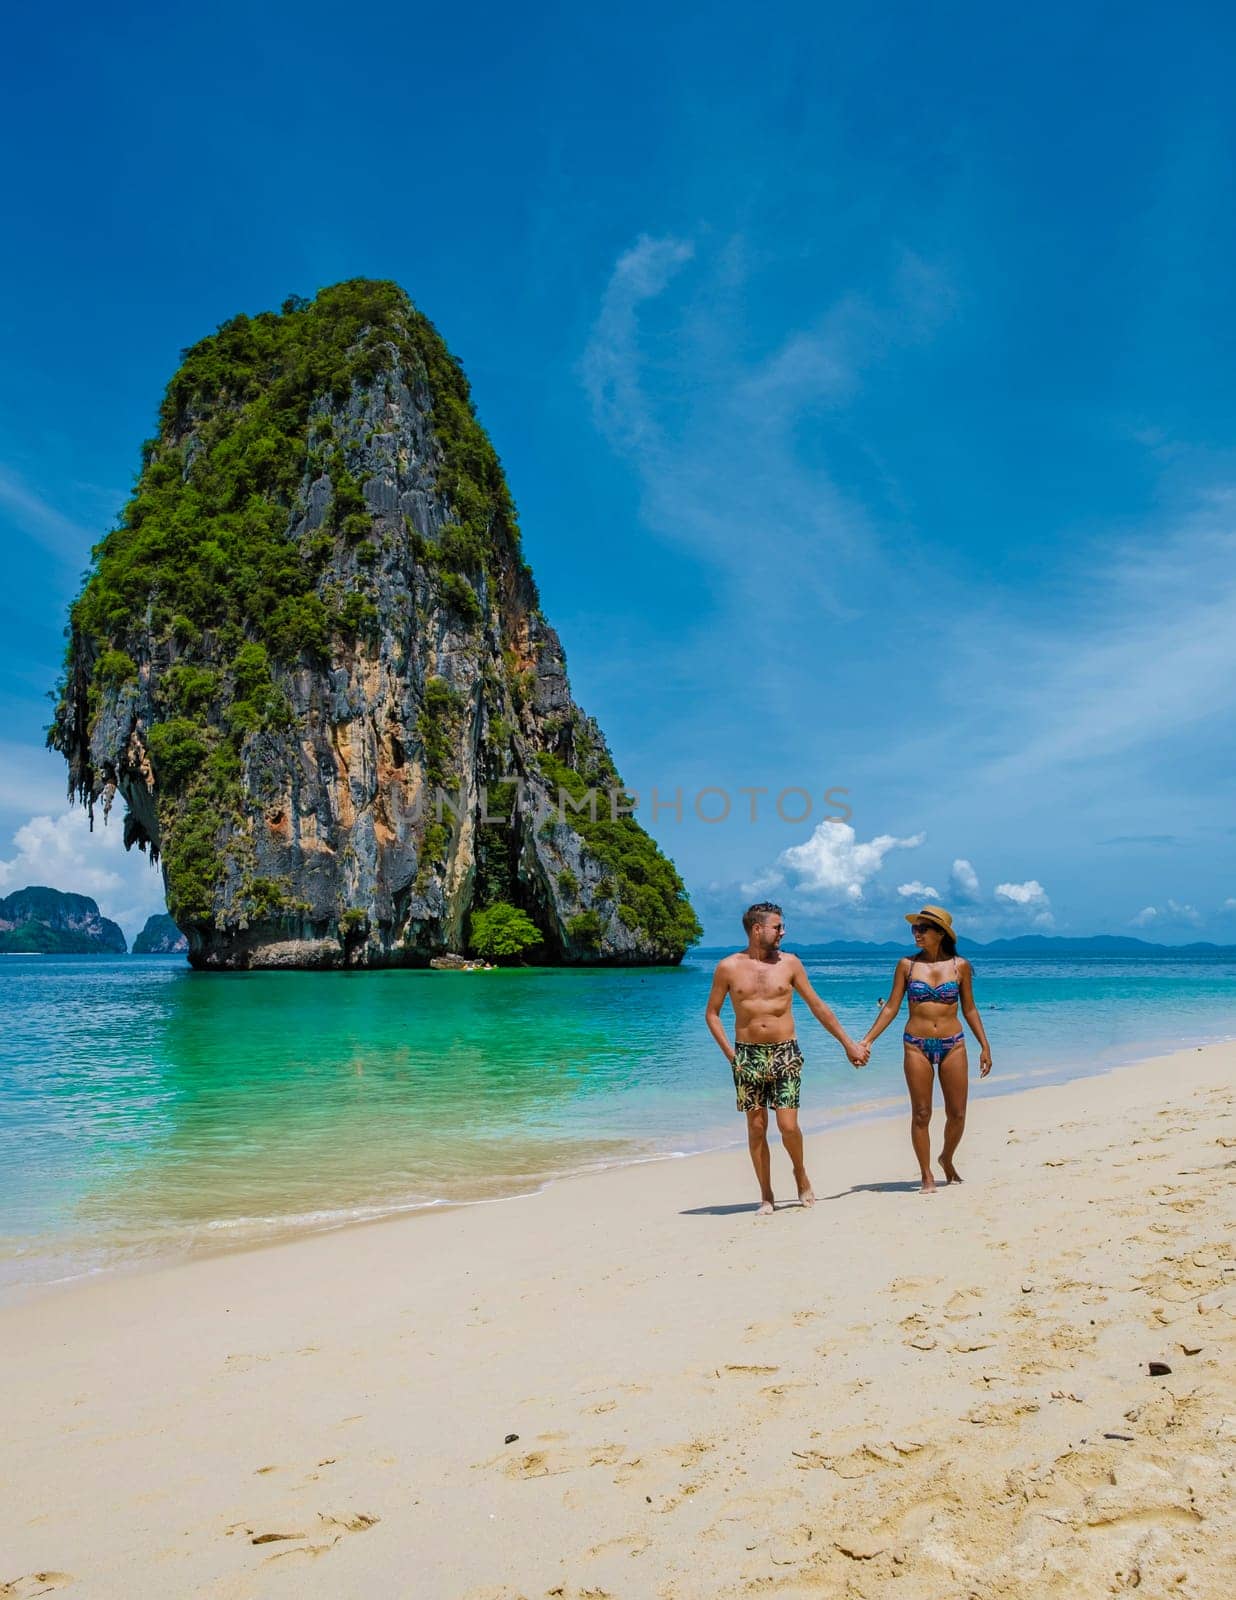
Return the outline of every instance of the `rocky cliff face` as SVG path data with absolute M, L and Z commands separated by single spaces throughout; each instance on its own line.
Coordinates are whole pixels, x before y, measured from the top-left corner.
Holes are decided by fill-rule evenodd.
M 117 793 L 126 802 L 125 837 L 162 859 L 170 910 L 198 967 L 425 964 L 432 955 L 467 948 L 474 914 L 499 904 L 526 912 L 542 938 L 533 959 L 567 962 L 676 962 L 700 933 L 677 872 L 623 808 L 620 781 L 600 730 L 573 702 L 560 640 L 543 616 L 500 465 L 472 410 L 466 379 L 432 327 L 395 285 L 357 280 L 253 319 L 238 317 L 188 352 L 169 388 L 133 501 L 97 552 L 96 566 L 73 610 L 65 678 L 49 743 L 68 757 L 71 792 L 108 812 Z
M 134 940 L 132 951 L 133 955 L 147 955 L 184 954 L 188 948 L 187 938 L 179 929 L 169 914 L 152 914 Z
M 63 954 L 126 954 L 127 946 L 123 932 L 117 924 L 101 915 L 96 902 L 90 897 L 39 886 L 32 886 L 0 899 L 0 952 Z

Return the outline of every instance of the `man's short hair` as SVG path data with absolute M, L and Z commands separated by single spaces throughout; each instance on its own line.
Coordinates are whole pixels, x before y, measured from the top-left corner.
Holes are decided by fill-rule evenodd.
M 742 924 L 745 932 L 749 934 L 753 927 L 761 924 L 772 915 L 782 916 L 782 909 L 779 905 L 769 902 L 760 902 L 750 905 L 742 916 Z

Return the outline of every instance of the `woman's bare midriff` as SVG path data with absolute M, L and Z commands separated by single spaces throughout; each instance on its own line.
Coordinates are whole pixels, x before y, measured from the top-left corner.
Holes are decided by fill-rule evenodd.
M 909 1012 L 905 1030 L 920 1037 L 947 1037 L 957 1032 L 959 1025 L 956 1006 L 936 1005 L 929 1003 L 913 1006 Z

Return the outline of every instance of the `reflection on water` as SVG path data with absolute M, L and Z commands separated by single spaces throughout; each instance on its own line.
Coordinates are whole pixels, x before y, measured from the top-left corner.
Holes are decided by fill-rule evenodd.
M 702 1026 L 711 959 L 668 970 L 201 975 L 170 959 L 0 961 L 6 1043 L 0 1069 L 0 1280 L 45 1276 L 95 1260 L 269 1234 L 273 1229 L 413 1206 L 526 1192 L 555 1174 L 734 1140 L 740 1134 L 727 1064 Z M 1230 962 L 1107 961 L 981 961 L 975 985 L 997 1056 L 996 1077 L 979 1092 L 1070 1076 L 1233 1031 L 1234 970 Z M 867 1070 L 858 1074 L 803 1009 L 798 1024 L 807 1057 L 803 1120 L 808 1128 L 902 1103 L 899 1026 L 885 1033 Z M 865 1029 L 890 978 L 893 959 L 807 959 L 814 983 L 854 1034 Z

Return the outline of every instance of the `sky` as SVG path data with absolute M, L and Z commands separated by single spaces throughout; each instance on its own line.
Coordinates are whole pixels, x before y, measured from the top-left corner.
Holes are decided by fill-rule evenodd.
M 70 600 L 126 497 L 180 351 L 227 319 L 352 276 L 395 278 L 434 321 L 469 373 L 478 412 L 505 463 L 546 614 L 562 636 L 576 700 L 600 722 L 644 821 L 682 872 L 711 943 L 731 941 L 750 898 L 780 901 L 791 940 L 896 937 L 904 912 L 941 900 L 975 939 L 1030 932 L 1236 942 L 1235 710 L 1236 706 L 1236 110 L 1228 79 L 1236 19 L 1219 6 L 773 5 L 490 6 L 238 6 L 25 9 L 10 21 L 0 116 L 8 163 L 0 257 L 0 536 L 5 653 L 0 678 L 0 895 L 33 882 L 90 894 L 132 935 L 163 902 L 160 874 L 65 799 L 63 763 L 42 748 Z

